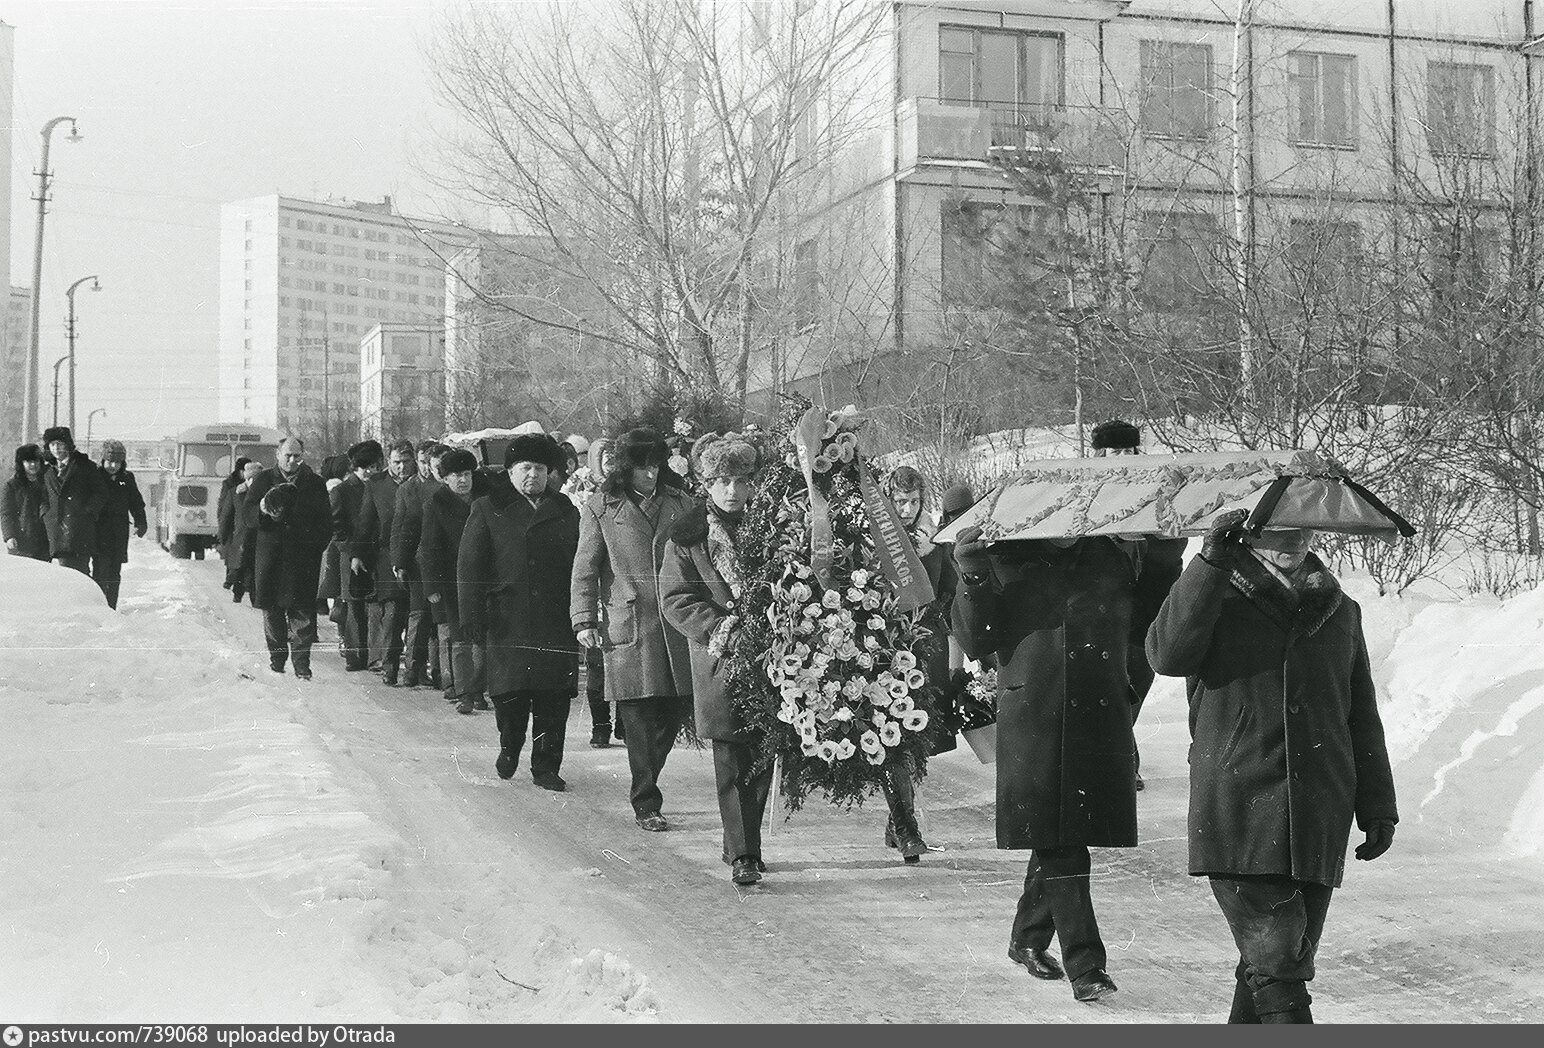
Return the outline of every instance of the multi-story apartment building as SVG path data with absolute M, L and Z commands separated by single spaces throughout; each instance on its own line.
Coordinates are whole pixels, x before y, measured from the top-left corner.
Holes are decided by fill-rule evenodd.
M 1538 35 L 1532 0 L 1467 0 L 1463 3 L 1376 0 L 1257 0 L 1243 5 L 1245 24 L 1234 22 L 1241 5 L 1195 0 L 951 0 L 947 3 L 897 3 L 888 29 L 873 46 L 890 72 L 864 81 L 881 99 L 828 178 L 826 219 L 803 232 L 800 256 L 814 265 L 808 280 L 852 287 L 838 272 L 847 258 L 886 272 L 863 283 L 867 300 L 833 310 L 861 326 L 822 325 L 787 343 L 760 385 L 792 383 L 831 399 L 855 395 L 857 377 L 872 378 L 875 354 L 923 349 L 940 341 L 945 319 L 991 279 L 971 227 L 1044 206 L 1013 192 L 995 158 L 1056 154 L 1092 188 L 1101 226 L 1155 283 L 1230 285 L 1228 254 L 1287 251 L 1310 232 L 1343 258 L 1374 249 L 1411 267 L 1455 255 L 1482 260 L 1504 232 L 1481 217 L 1464 244 L 1389 243 L 1389 237 L 1416 235 L 1395 217 L 1408 212 L 1412 195 L 1439 198 L 1463 179 L 1477 212 L 1503 204 L 1498 188 L 1531 150 L 1530 110 L 1541 86 L 1527 44 Z M 1464 175 L 1488 166 L 1496 177 Z M 907 375 L 928 383 L 913 362 Z
M 444 260 L 467 243 L 467 233 L 460 227 L 396 214 L 389 197 L 377 203 L 340 201 L 322 202 L 272 195 L 224 204 L 221 225 L 219 417 L 302 432 L 327 433 L 357 430 L 359 404 L 360 340 L 378 324 L 435 324 L 443 322 Z
M 16 289 L 11 288 L 10 246 L 12 241 L 11 193 L 12 130 L 14 123 L 14 29 L 0 20 L 0 290 L 11 289 L 13 296 Z M 8 447 L 21 442 L 23 421 L 27 342 L 29 334 L 26 328 L 28 314 L 24 307 L 20 329 L 13 328 L 9 308 L 0 329 L 0 443 Z M 39 435 L 33 433 L 28 439 L 37 439 Z
M 359 398 L 360 436 L 382 440 L 407 439 L 417 441 L 443 432 L 445 393 L 445 325 L 434 321 L 419 323 L 384 323 L 373 326 L 359 344 Z

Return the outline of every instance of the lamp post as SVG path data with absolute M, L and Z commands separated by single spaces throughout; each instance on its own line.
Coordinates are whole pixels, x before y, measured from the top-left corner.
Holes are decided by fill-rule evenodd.
M 101 291 L 97 275 L 92 275 L 80 279 L 71 284 L 67 291 L 68 308 L 67 323 L 67 332 L 69 369 L 68 392 L 68 412 L 69 424 L 73 433 L 75 424 L 76 388 L 76 327 L 75 294 L 76 289 L 88 280 L 92 282 L 91 291 Z
M 104 417 L 107 411 L 102 408 L 95 408 L 88 415 L 87 433 L 86 442 L 87 454 L 90 454 L 92 424 L 96 415 L 101 413 Z
M 52 426 L 58 426 L 59 379 L 59 369 L 61 365 L 71 358 L 67 354 L 60 357 L 53 366 L 53 397 Z
M 67 122 L 72 126 L 68 141 L 81 141 L 73 116 L 54 117 L 43 125 L 41 157 L 38 192 L 36 197 L 37 209 L 30 311 L 30 328 L 24 397 L 24 433 L 29 436 L 38 432 L 39 327 L 44 223 L 51 173 L 49 169 L 49 151 L 52 131 L 58 124 Z

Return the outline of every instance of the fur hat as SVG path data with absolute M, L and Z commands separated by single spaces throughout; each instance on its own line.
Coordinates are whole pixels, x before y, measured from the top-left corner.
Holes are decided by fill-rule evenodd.
M 99 455 L 102 462 L 113 460 L 126 463 L 126 450 L 124 445 L 121 441 L 114 439 L 103 440 Z
M 453 473 L 475 472 L 478 467 L 477 457 L 469 450 L 462 448 L 449 450 L 440 460 L 439 469 L 441 476 L 448 476 Z
M 53 426 L 45 429 L 42 442 L 44 448 L 56 441 L 61 441 L 69 445 L 72 449 L 75 447 L 71 431 L 68 426 Z
M 261 512 L 276 520 L 282 519 L 286 512 L 296 504 L 298 494 L 294 485 L 289 483 L 280 483 L 269 489 L 264 495 L 260 503 Z
M 698 475 L 705 481 L 731 476 L 750 477 L 760 470 L 763 457 L 760 445 L 742 433 L 732 432 L 724 434 L 709 434 L 699 439 L 693 449 Z
M 946 515 L 960 513 L 969 508 L 976 502 L 972 489 L 968 484 L 961 482 L 946 489 L 941 498 L 941 512 Z
M 1091 443 L 1092 449 L 1132 449 L 1140 447 L 1140 430 L 1134 425 L 1121 419 L 1112 419 L 1098 424 L 1093 430 Z
M 670 452 L 663 438 L 653 430 L 640 428 L 628 431 L 619 437 L 614 447 L 615 468 L 623 470 L 662 466 L 667 462 Z
M 531 462 L 544 465 L 550 470 L 562 469 L 566 464 L 565 456 L 557 442 L 544 432 L 523 434 L 513 437 L 505 452 L 504 463 L 506 469 L 518 462 Z

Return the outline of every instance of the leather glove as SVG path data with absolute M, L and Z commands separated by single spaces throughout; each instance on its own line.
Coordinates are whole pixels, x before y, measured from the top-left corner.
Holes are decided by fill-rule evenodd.
M 961 532 L 957 537 L 954 546 L 954 557 L 960 575 L 982 576 L 990 573 L 990 560 L 987 553 L 988 544 L 982 539 L 982 529 L 978 527 L 970 527 Z
M 1248 517 L 1248 512 L 1239 508 L 1222 514 L 1215 518 L 1204 538 L 1200 555 L 1209 563 L 1219 567 L 1226 565 L 1241 546 L 1240 537 L 1243 523 Z
M 1395 823 L 1385 820 L 1376 820 L 1368 826 L 1364 843 L 1357 846 L 1354 853 L 1357 860 L 1370 861 L 1382 856 L 1391 846 L 1395 832 Z
M 137 537 L 144 537 L 147 532 L 147 526 L 141 525 L 136 526 L 135 533 Z

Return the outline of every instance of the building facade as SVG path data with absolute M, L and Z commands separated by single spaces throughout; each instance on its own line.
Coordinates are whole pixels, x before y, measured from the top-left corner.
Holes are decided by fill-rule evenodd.
M 221 217 L 219 416 L 321 437 L 329 448 L 359 427 L 361 339 L 380 324 L 437 325 L 443 322 L 445 260 L 467 242 L 462 227 L 401 216 L 386 197 L 381 202 L 315 201 L 273 195 L 226 203 Z
M 3 324 L 0 328 L 0 442 L 9 447 L 24 441 L 22 433 L 26 368 L 27 324 L 30 305 L 30 291 L 11 287 L 10 247 L 12 240 L 11 168 L 13 147 L 14 105 L 14 28 L 0 20 L 0 289 L 9 289 L 10 293 Z M 25 297 L 19 328 L 12 323 L 12 306 L 19 290 Z M 38 435 L 32 435 L 28 439 L 37 439 Z
M 359 438 L 373 438 L 383 442 L 404 438 L 415 442 L 442 433 L 444 420 L 446 338 L 444 324 L 436 321 L 421 323 L 386 323 L 374 325 L 359 344 L 358 407 L 360 421 Z

